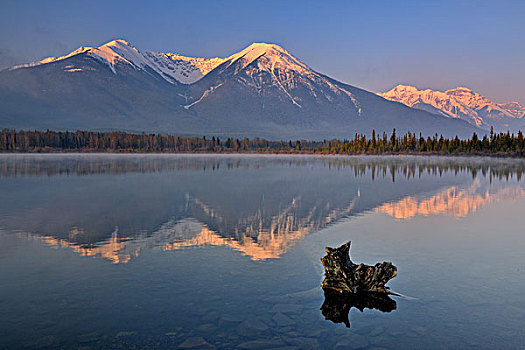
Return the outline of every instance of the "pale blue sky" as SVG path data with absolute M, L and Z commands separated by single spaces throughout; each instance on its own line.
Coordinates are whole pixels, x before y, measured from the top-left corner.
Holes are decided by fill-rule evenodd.
M 399 83 L 413 84 L 421 88 L 446 89 L 458 86 L 466 86 L 499 102 L 518 101 L 525 105 L 525 1 L 431 1 L 207 1 L 149 1 L 137 0 L 115 1 L 50 1 L 0 0 L 0 69 L 15 64 L 64 54 L 82 46 L 97 46 L 113 39 L 124 38 L 141 50 L 169 51 L 192 56 L 227 56 L 254 42 L 270 42 L 279 44 L 316 70 L 346 83 L 376 92 L 386 90 Z

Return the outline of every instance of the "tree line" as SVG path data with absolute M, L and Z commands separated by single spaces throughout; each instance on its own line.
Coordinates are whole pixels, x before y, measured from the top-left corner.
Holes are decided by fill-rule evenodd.
M 395 129 L 390 135 L 385 132 L 377 136 L 374 129 L 370 138 L 363 134 L 355 134 L 353 139 L 313 141 L 300 140 L 280 141 L 271 141 L 259 138 L 246 138 L 190 137 L 156 134 L 137 134 L 121 132 L 69 131 L 30 131 L 3 129 L 0 135 L 0 152 L 130 152 L 221 153 L 235 152 L 288 153 L 340 154 L 349 155 L 374 154 L 447 154 L 452 155 L 473 154 L 525 156 L 525 143 L 523 134 L 520 130 L 517 134 L 503 133 L 494 133 L 493 129 L 481 138 L 475 132 L 470 139 L 446 138 L 438 134 L 426 137 L 409 132 L 398 136 Z

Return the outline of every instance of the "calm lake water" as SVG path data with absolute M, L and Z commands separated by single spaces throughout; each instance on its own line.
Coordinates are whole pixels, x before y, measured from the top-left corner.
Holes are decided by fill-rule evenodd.
M 0 348 L 128 349 L 132 348 L 237 349 L 287 349 L 494 348 L 517 349 L 525 345 L 525 206 L 524 161 L 476 158 L 388 157 L 353 157 L 182 155 L 0 155 Z M 320 287 L 324 272 L 320 262 L 326 246 L 335 247 L 352 240 L 351 260 L 371 264 L 390 260 L 398 267 L 398 276 L 387 285 L 406 297 L 392 297 L 387 308 L 371 303 L 364 311 L 325 298 Z M 349 329 L 343 322 L 349 307 Z

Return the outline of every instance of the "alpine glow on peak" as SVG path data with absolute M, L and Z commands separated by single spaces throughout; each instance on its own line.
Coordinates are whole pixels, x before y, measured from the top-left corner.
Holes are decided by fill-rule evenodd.
M 506 103 L 497 103 L 481 95 L 466 87 L 459 87 L 447 90 L 443 92 L 429 89 L 421 90 L 413 86 L 407 85 L 399 85 L 384 93 L 377 94 L 391 101 L 399 102 L 411 107 L 424 110 L 451 118 L 462 119 L 472 124 L 486 129 L 494 126 L 496 130 L 505 131 L 509 129 L 513 129 L 514 124 L 519 123 L 525 115 L 525 108 L 516 102 Z

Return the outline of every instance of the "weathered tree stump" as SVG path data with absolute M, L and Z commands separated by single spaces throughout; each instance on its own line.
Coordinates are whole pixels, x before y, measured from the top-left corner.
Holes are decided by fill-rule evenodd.
M 349 255 L 351 240 L 338 248 L 332 248 L 326 247 L 326 255 L 321 260 L 325 270 L 325 278 L 321 285 L 323 290 L 342 294 L 355 293 L 390 293 L 385 286 L 386 283 L 397 275 L 397 268 L 390 262 L 384 262 L 371 266 L 363 264 L 358 265 L 352 262 Z

